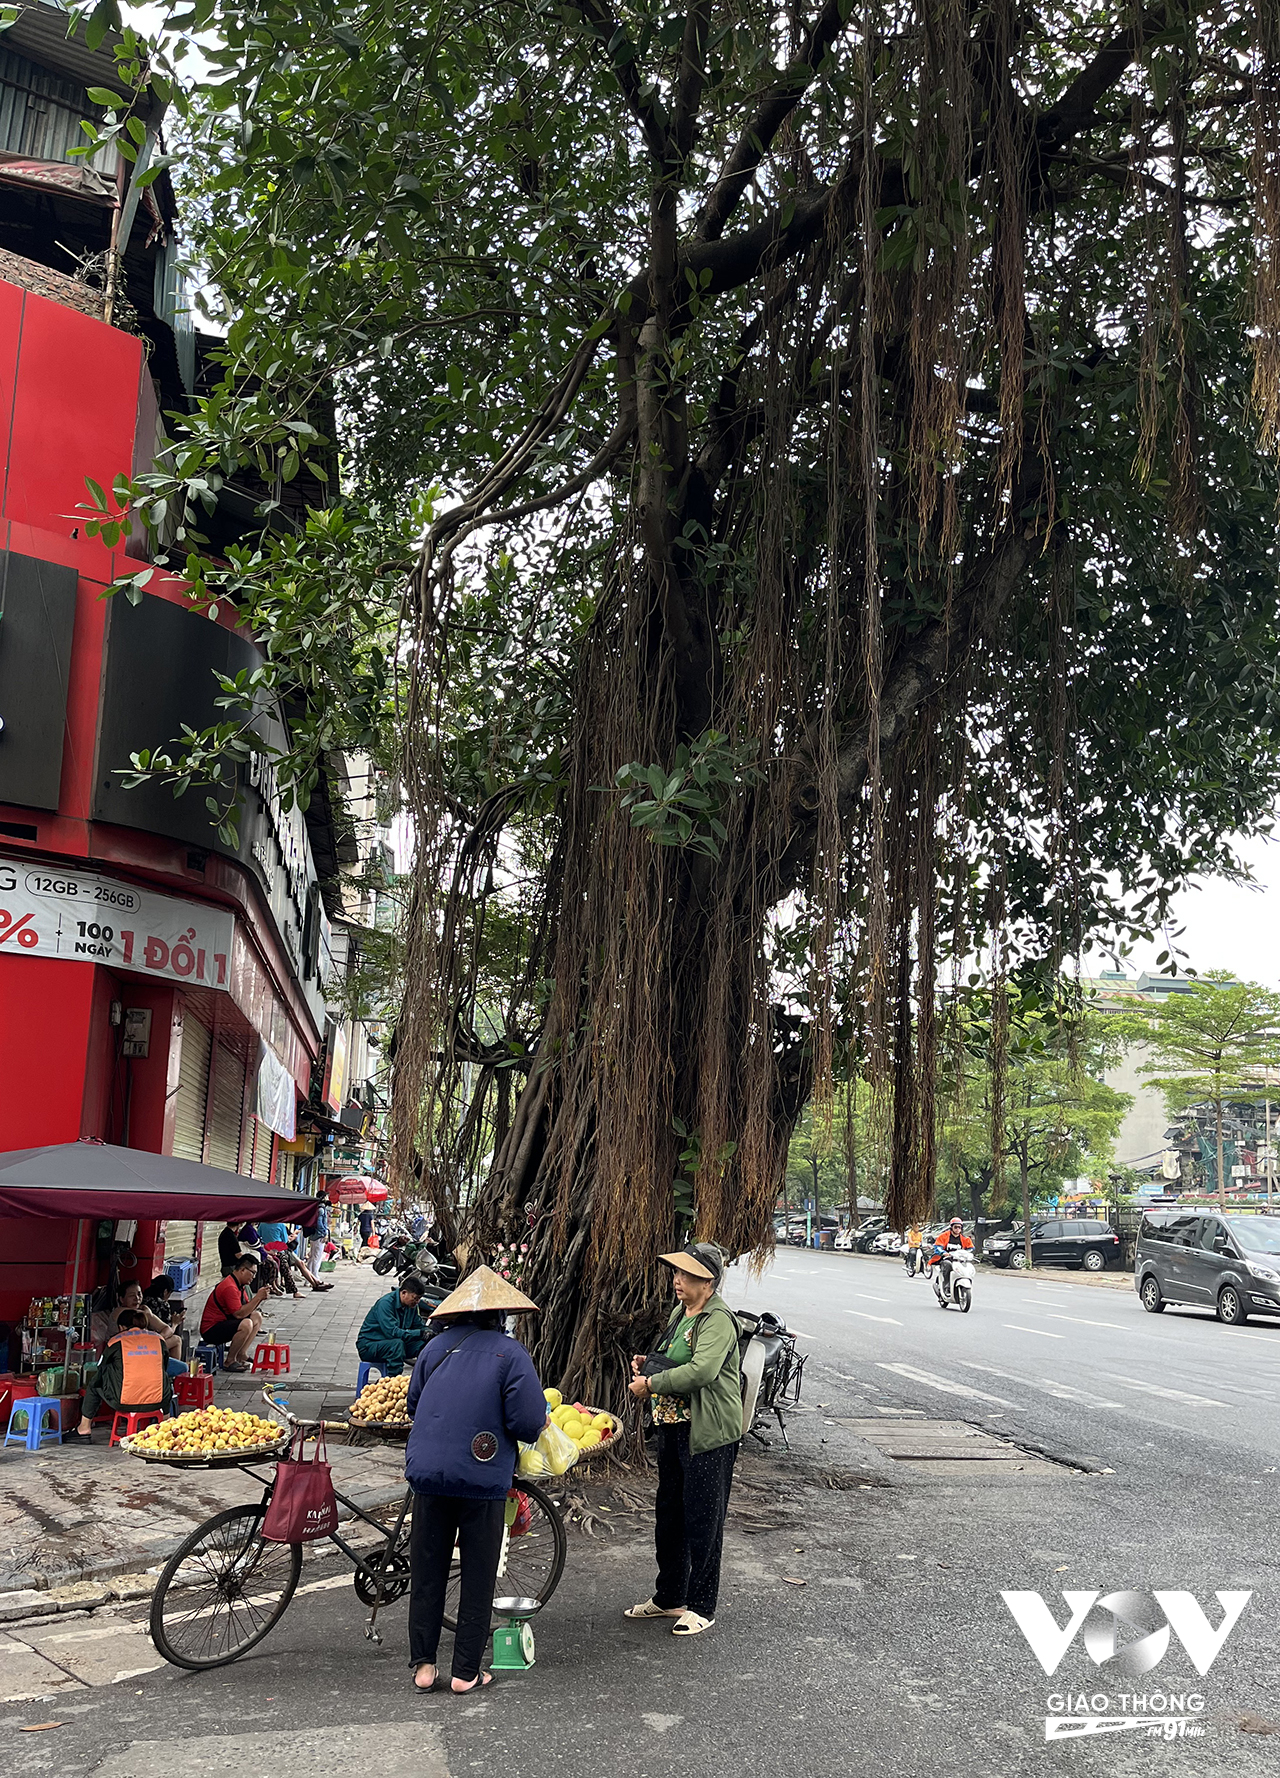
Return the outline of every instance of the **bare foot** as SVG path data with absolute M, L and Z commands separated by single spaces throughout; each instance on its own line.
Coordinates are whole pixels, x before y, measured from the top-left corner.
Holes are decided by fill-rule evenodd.
M 415 1671 L 414 1682 L 415 1688 L 426 1692 L 434 1689 L 437 1677 L 437 1668 L 434 1664 L 423 1662 L 418 1665 Z
M 455 1677 L 451 1681 L 451 1688 L 454 1693 L 466 1693 L 480 1686 L 490 1685 L 492 1677 L 489 1672 L 483 1672 L 471 1681 L 461 1681 Z

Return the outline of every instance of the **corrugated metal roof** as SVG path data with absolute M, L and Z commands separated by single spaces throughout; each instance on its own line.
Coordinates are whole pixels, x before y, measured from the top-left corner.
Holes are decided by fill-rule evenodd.
M 43 160 L 72 161 L 70 150 L 86 141 L 80 125 L 82 119 L 101 120 L 103 109 L 88 105 L 84 88 L 0 46 L 0 151 Z M 112 145 L 90 158 L 89 163 L 106 176 L 113 176 L 119 159 Z

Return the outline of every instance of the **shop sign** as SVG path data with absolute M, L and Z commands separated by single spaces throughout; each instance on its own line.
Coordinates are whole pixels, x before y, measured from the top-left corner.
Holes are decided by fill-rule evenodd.
M 187 984 L 228 990 L 235 920 L 231 912 L 163 895 L 101 875 L 35 863 L 25 858 L 0 857 L 0 946 L 10 945 L 16 954 L 100 963 L 114 968 Z

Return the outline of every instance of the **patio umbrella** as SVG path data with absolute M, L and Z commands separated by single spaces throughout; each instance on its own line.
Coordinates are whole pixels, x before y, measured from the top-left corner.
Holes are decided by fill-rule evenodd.
M 83 1140 L 75 1142 L 0 1153 L 0 1214 L 139 1220 L 294 1221 L 309 1230 L 318 1216 L 317 1200 L 248 1177 L 166 1155 Z

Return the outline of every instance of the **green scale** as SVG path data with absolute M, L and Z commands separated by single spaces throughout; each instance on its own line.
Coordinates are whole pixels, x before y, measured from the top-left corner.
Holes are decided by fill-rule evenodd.
M 492 1633 L 493 1670 L 525 1671 L 535 1664 L 535 1646 L 531 1618 L 541 1608 L 541 1601 L 528 1597 L 496 1597 L 493 1602 L 493 1612 L 508 1621 L 496 1625 Z

